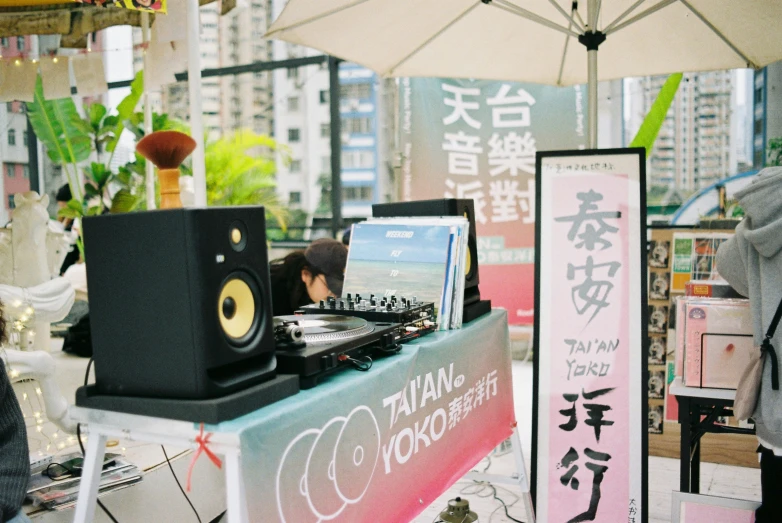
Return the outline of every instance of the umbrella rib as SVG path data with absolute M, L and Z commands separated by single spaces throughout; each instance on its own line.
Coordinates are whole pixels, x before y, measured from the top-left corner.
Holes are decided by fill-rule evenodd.
M 729 47 L 740 57 L 744 60 L 748 67 L 755 69 L 759 69 L 759 66 L 756 64 L 734 44 L 716 27 L 708 20 L 707 20 L 703 14 L 696 9 L 686 0 L 680 0 L 681 2 Z
M 581 29 L 585 32 L 586 23 L 585 23 L 580 14 L 577 10 L 574 11 L 575 15 L 575 16 L 579 22 L 580 26 Z
M 607 35 L 616 32 L 658 11 L 679 0 L 663 0 L 657 4 L 647 9 L 641 13 L 630 19 L 620 24 L 615 26 L 611 31 L 603 31 Z
M 562 85 L 561 82 L 564 69 L 565 60 L 566 60 L 567 51 L 569 44 L 570 36 L 566 36 L 564 46 L 562 58 L 558 75 L 557 84 L 558 86 Z
M 566 19 L 569 23 L 569 30 L 574 24 L 580 31 L 585 31 L 585 28 L 580 26 L 574 18 L 570 15 L 560 6 L 556 0 L 548 0 Z
M 639 0 L 631 6 L 617 18 L 607 26 L 604 30 L 605 33 L 610 33 L 614 27 L 624 19 L 631 13 L 639 6 L 647 0 Z
M 594 13 L 591 27 L 592 31 L 596 31 L 597 29 L 599 17 L 602 5 L 602 0 L 597 0 L 597 5 Z
M 300 21 L 285 27 L 280 28 L 270 32 L 263 36 L 268 37 L 275 33 L 291 30 L 328 17 L 346 10 L 357 6 L 371 0 L 357 0 L 352 3 L 335 8 L 331 10 L 309 18 Z
M 579 34 L 565 27 L 559 25 L 543 17 L 504 0 L 490 0 L 489 4 L 503 10 L 530 20 L 560 32 L 576 37 L 580 36 Z
M 422 43 L 398 62 L 388 69 L 388 74 L 393 74 L 394 71 L 437 38 L 481 4 L 479 0 L 461 13 L 433 35 Z

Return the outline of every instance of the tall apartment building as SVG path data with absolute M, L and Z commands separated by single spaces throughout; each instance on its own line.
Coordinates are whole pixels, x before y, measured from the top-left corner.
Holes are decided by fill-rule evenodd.
M 315 66 L 274 71 L 275 92 L 274 133 L 278 140 L 290 147 L 290 162 L 279 161 L 277 179 L 279 196 L 292 207 L 300 209 L 308 214 L 330 215 L 330 202 L 323 201 L 322 183 L 330 184 L 331 162 L 329 95 L 329 77 L 327 69 Z M 383 186 L 382 168 L 384 161 L 380 112 L 383 85 L 372 71 L 352 64 L 343 63 L 340 67 L 340 83 L 342 212 L 345 218 L 371 216 L 371 205 L 382 200 Z M 314 51 L 278 43 L 274 58 L 279 60 L 313 54 Z
M 329 94 L 329 73 L 325 66 L 308 66 L 303 68 L 274 71 L 274 134 L 278 141 L 288 145 L 291 157 L 289 163 L 279 161 L 277 175 L 278 192 L 282 201 L 311 215 L 330 215 L 330 201 L 323 201 L 322 181 L 330 185 L 331 165 Z M 350 63 L 341 63 L 339 73 L 340 85 L 342 213 L 345 218 L 371 216 L 371 204 L 384 200 L 388 189 L 386 171 L 386 143 L 391 133 L 384 126 L 388 120 L 383 104 L 387 96 L 384 83 L 370 70 Z M 273 54 L 275 61 L 322 54 L 316 51 L 278 41 L 273 41 Z M 286 0 L 273 0 L 274 16 L 280 15 Z
M 0 190 L 3 196 L 3 201 L 0 207 L 0 227 L 4 226 L 9 219 L 14 206 L 13 198 L 16 193 L 29 191 L 31 187 L 30 179 L 31 175 L 29 164 L 27 122 L 22 102 L 9 102 L 0 106 L 0 161 L 2 168 L 0 175 Z M 31 54 L 36 57 L 38 43 L 36 38 L 29 36 L 0 39 L 0 53 L 5 58 L 17 56 L 25 57 Z
M 202 69 L 214 69 L 270 60 L 271 54 L 271 44 L 262 38 L 269 23 L 270 4 L 268 0 L 252 0 L 235 9 L 225 16 L 221 16 L 219 2 L 201 6 L 201 25 L 200 44 Z M 272 129 L 271 74 L 264 72 L 230 76 L 201 78 L 201 86 L 204 129 L 212 139 L 240 129 L 251 129 L 260 134 L 270 134 Z M 187 82 L 178 82 L 164 87 L 162 92 L 151 97 L 154 112 L 163 112 L 183 121 L 190 121 L 189 91 Z M 138 50 L 134 57 L 135 70 L 143 69 L 143 54 Z M 141 43 L 141 31 L 136 29 L 133 36 L 134 44 Z
M 767 164 L 768 142 L 773 139 L 782 138 L 782 62 L 776 62 L 754 73 L 753 110 L 753 163 L 755 168 L 761 168 Z
M 649 184 L 667 186 L 684 193 L 689 193 L 707 186 L 735 173 L 737 165 L 737 158 L 731 132 L 735 109 L 732 99 L 732 89 L 735 83 L 735 71 L 718 71 L 713 72 L 685 74 L 673 103 L 667 114 L 648 161 L 648 174 Z M 649 111 L 668 76 L 640 77 L 629 82 L 628 105 L 630 113 L 627 128 L 627 133 L 635 133 L 644 117 Z

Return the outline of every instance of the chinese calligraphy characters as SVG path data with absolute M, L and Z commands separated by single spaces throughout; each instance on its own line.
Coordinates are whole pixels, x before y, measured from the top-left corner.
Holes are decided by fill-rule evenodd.
M 483 102 L 491 111 L 491 121 L 481 116 L 482 88 L 441 82 L 444 108 L 442 122 L 445 127 L 441 148 L 447 155 L 448 177 L 445 182 L 445 197 L 474 199 L 476 221 L 481 224 L 518 222 L 535 224 L 535 181 L 528 176 L 535 173 L 536 141 L 528 129 L 532 121 L 530 108 L 535 104 L 535 98 L 524 89 L 502 84 L 494 95 L 488 95 Z
M 617 211 L 600 211 L 598 205 L 605 197 L 591 189 L 587 192 L 579 192 L 576 196 L 580 203 L 578 213 L 574 215 L 555 218 L 555 222 L 570 222 L 571 226 L 567 235 L 568 240 L 574 244 L 575 248 L 593 251 L 600 245 L 602 251 L 614 246 L 608 235 L 615 235 L 619 229 L 606 221 L 620 219 L 621 213 Z M 602 270 L 605 274 L 604 278 L 613 278 L 621 267 L 621 263 L 613 261 L 595 264 L 593 256 L 589 255 L 584 266 L 578 266 L 568 263 L 567 278 L 570 282 L 576 280 L 577 272 L 583 272 L 583 280 L 572 287 L 572 302 L 578 314 L 582 316 L 591 310 L 590 323 L 602 310 L 610 305 L 608 298 L 614 286 L 610 279 L 592 279 L 596 269 Z
M 590 501 L 588 509 L 568 521 L 572 523 L 595 520 L 601 496 L 600 487 L 608 467 L 605 463 L 611 459 L 611 454 L 600 452 L 586 447 L 583 452 L 587 458 L 592 460 L 584 465 L 593 474 Z M 605 419 L 605 414 L 612 409 L 609 405 L 591 401 L 611 393 L 615 388 L 606 388 L 587 392 L 582 389 L 581 398 L 591 402 L 583 404 L 588 416 L 584 423 L 594 429 L 596 444 L 600 441 L 602 427 L 609 427 L 614 425 L 614 421 Z M 564 468 L 568 469 L 560 478 L 561 484 L 575 490 L 579 490 L 580 483 L 576 475 L 580 467 L 575 463 L 579 460 L 579 453 L 571 446 L 570 449 L 561 460 L 557 468 Z M 559 410 L 560 414 L 569 419 L 565 423 L 558 425 L 561 430 L 571 432 L 577 427 L 578 421 L 576 404 L 579 398 L 578 394 L 566 394 L 562 395 L 566 402 L 572 403 L 572 408 Z

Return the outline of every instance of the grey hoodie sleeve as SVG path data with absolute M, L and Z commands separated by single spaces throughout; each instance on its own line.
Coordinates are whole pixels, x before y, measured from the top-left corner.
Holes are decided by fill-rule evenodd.
M 735 236 L 720 245 L 716 256 L 717 270 L 719 273 L 737 292 L 746 297 L 749 297 L 749 289 L 746 262 L 747 247 L 744 235 L 746 227 L 744 220 L 737 226 Z

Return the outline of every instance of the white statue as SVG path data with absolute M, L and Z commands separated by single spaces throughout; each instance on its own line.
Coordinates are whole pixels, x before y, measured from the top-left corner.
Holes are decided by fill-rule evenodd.
M 0 284 L 6 284 L 22 289 L 30 288 L 49 281 L 59 275 L 59 269 L 69 249 L 69 239 L 63 228 L 50 223 L 47 208 L 49 201 L 48 195 L 40 196 L 34 191 L 16 194 L 14 198 L 15 206 L 11 228 L 0 230 Z M 29 349 L 49 351 L 50 343 L 50 325 L 36 314 L 32 327 L 33 335 Z M 9 320 L 13 321 L 21 317 L 8 311 Z
M 69 434 L 76 434 L 76 424 L 69 415 L 70 404 L 63 395 L 56 381 L 56 362 L 50 354 L 39 351 L 29 352 L 24 352 L 16 350 L 7 350 L 0 352 L 0 366 L 4 361 L 12 384 L 18 384 L 30 379 L 36 379 L 41 387 L 33 388 L 40 396 L 43 402 L 46 418 L 53 423 L 63 431 Z M 16 390 L 19 400 L 25 396 Z
M 39 351 L 0 350 L 0 359 L 5 359 L 12 383 L 20 383 L 31 378 L 39 380 L 40 388 L 31 388 L 41 396 L 45 410 L 46 418 L 67 433 L 73 433 L 75 426 L 68 416 L 68 403 L 61 393 L 55 379 L 56 365 L 52 355 Z M 59 277 L 36 286 L 28 288 L 24 288 L 0 284 L 0 296 L 9 325 L 9 330 L 13 331 L 16 320 L 23 317 L 29 310 L 33 310 L 37 321 L 46 324 L 62 320 L 71 309 L 75 295 L 74 289 L 65 278 Z M 22 398 L 24 394 L 18 393 L 18 398 Z
M 41 197 L 34 191 L 23 193 L 17 193 L 14 198 L 15 206 L 13 213 L 12 238 L 13 250 L 13 284 L 20 287 L 31 287 L 51 279 L 51 273 L 48 266 L 47 236 L 49 219 L 47 208 L 49 203 L 48 194 Z

